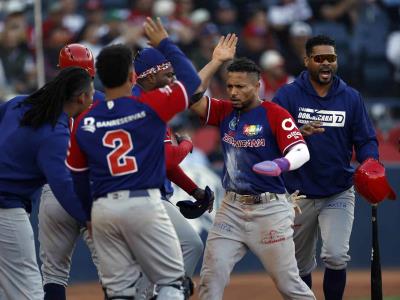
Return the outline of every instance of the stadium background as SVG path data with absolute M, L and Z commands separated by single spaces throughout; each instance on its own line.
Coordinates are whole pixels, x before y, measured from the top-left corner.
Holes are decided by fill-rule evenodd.
M 332 36 L 337 42 L 339 74 L 346 82 L 361 91 L 377 130 L 380 147 L 381 159 L 387 167 L 390 182 L 400 196 L 400 154 L 398 150 L 400 129 L 400 0 L 245 0 L 196 1 L 192 0 L 59 0 L 1 0 L 0 5 L 0 101 L 6 101 L 16 94 L 28 93 L 57 73 L 58 53 L 62 46 L 71 42 L 77 42 L 87 45 L 96 55 L 106 44 L 123 42 L 130 45 L 135 52 L 146 45 L 141 25 L 146 15 L 161 16 L 173 40 L 179 44 L 199 70 L 210 60 L 213 47 L 220 34 L 235 32 L 240 36 L 237 56 L 248 56 L 259 64 L 263 71 L 261 96 L 268 100 L 281 85 L 291 81 L 302 69 L 302 59 L 305 40 L 312 35 L 323 33 Z M 212 128 L 201 128 L 193 115 L 185 113 L 174 119 L 170 125 L 177 130 L 189 131 L 192 135 L 196 150 L 184 163 L 184 167 L 197 182 L 213 185 L 220 200 L 222 193 L 218 177 L 222 166 L 222 161 L 217 131 Z M 400 296 L 400 257 L 400 201 L 383 203 L 379 208 L 380 242 L 384 281 L 384 295 Z M 368 300 L 369 282 L 368 274 L 371 240 L 370 207 L 358 197 L 350 251 L 351 257 L 348 291 L 356 287 L 351 279 L 356 270 L 363 270 L 362 284 L 363 296 Z M 83 282 L 96 281 L 96 273 L 85 246 L 80 242 L 75 251 L 71 275 L 72 287 Z M 262 272 L 262 267 L 253 255 L 247 255 L 235 269 L 234 274 Z M 207 93 L 216 97 L 225 97 L 224 84 L 225 68 L 221 70 L 213 80 Z M 212 214 L 192 223 L 205 240 L 207 229 L 212 220 Z M 257 278 L 233 277 L 232 289 L 247 281 L 258 286 Z M 176 191 L 175 200 L 187 197 L 182 191 Z M 37 229 L 36 210 L 32 215 L 33 228 Z M 95 83 L 98 89 L 103 88 L 96 77 Z M 75 299 L 86 299 L 86 297 L 78 294 Z

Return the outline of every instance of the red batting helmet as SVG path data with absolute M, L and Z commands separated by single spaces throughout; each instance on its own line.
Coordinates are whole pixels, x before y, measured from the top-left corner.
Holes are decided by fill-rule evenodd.
M 378 161 L 374 159 L 370 158 L 366 160 L 359 166 L 354 174 L 354 185 L 357 192 L 363 196 L 369 203 L 374 204 L 378 203 L 382 201 L 386 198 L 394 200 L 396 198 L 396 194 L 390 186 L 385 175 L 385 169 L 383 165 Z
M 58 67 L 63 68 L 69 67 L 73 66 L 80 67 L 87 70 L 89 74 L 93 77 L 95 76 L 95 67 L 94 58 L 92 52 L 86 47 L 80 44 L 71 44 L 64 46 L 61 50 L 59 54 L 59 62 Z

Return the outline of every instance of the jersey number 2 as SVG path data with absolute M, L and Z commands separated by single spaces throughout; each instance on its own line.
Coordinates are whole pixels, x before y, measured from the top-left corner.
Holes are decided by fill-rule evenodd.
M 135 156 L 128 156 L 127 154 L 133 149 L 133 145 L 132 141 L 131 136 L 127 131 L 120 129 L 116 130 L 107 131 L 103 138 L 103 145 L 113 149 L 107 156 L 108 165 L 110 172 L 113 176 L 117 176 L 124 175 L 137 172 L 138 170 Z

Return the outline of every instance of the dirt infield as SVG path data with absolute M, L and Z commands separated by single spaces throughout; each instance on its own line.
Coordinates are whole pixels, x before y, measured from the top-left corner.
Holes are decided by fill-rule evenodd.
M 244 274 L 232 276 L 231 281 L 224 294 L 224 300 L 248 300 L 281 299 L 275 288 L 271 279 L 264 274 Z M 370 299 L 370 273 L 367 271 L 353 271 L 348 273 L 347 286 L 344 299 Z M 87 300 L 102 299 L 102 292 L 100 286 L 96 283 L 89 283 L 87 284 L 79 284 L 70 286 L 67 290 L 67 295 L 69 300 Z M 400 270 L 383 270 L 382 274 L 383 282 L 383 288 L 384 298 L 390 297 L 391 300 L 400 299 Z M 322 272 L 314 272 L 313 279 L 314 293 L 318 299 L 323 299 L 322 290 Z M 198 300 L 197 294 L 190 299 Z M 196 277 L 195 281 L 197 285 L 200 279 Z

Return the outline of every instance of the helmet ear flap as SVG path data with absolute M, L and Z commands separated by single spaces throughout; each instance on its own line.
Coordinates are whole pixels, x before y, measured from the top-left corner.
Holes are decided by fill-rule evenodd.
M 359 166 L 354 174 L 354 184 L 356 191 L 366 199 L 369 203 L 374 204 L 380 203 L 382 201 L 386 198 L 388 198 L 393 200 L 397 197 L 394 191 L 390 186 L 385 175 L 385 169 L 383 165 L 378 161 L 374 159 L 370 158 L 366 160 Z
M 59 60 L 58 67 L 63 68 L 75 66 L 76 67 L 80 67 L 88 71 L 89 75 L 93 77 L 95 76 L 95 68 L 94 57 L 91 51 L 86 46 L 79 44 L 68 44 L 62 48 L 59 54 Z

